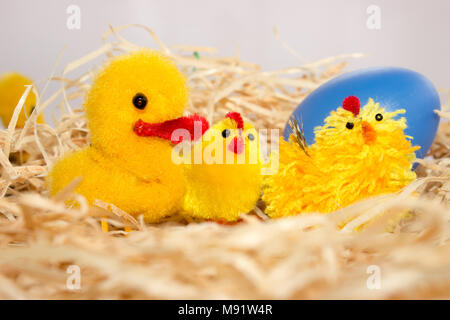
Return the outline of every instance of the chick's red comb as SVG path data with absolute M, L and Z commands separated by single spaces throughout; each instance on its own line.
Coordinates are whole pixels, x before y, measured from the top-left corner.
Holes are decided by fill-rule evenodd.
M 233 120 L 237 123 L 237 128 L 239 129 L 243 129 L 244 127 L 244 122 L 240 113 L 236 112 L 230 112 L 226 114 L 226 118 L 229 118 Z
M 359 114 L 360 110 L 360 101 L 358 97 L 354 96 L 349 96 L 345 98 L 342 104 L 342 107 L 346 110 L 351 112 L 356 116 Z

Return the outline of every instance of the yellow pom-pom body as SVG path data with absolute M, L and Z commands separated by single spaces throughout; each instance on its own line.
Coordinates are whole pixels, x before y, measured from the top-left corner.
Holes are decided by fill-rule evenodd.
M 416 176 L 412 169 L 412 164 L 415 158 L 414 152 L 419 147 L 413 147 L 403 132 L 406 127 L 406 120 L 402 118 L 395 120 L 396 116 L 404 111 L 387 112 L 371 99 L 367 105 L 363 107 L 360 114 L 356 117 L 350 112 L 340 107 L 325 120 L 325 126 L 315 128 L 316 142 L 305 151 L 296 143 L 292 135 L 289 142 L 281 141 L 279 148 L 279 172 L 266 178 L 263 199 L 267 205 L 266 212 L 272 217 L 282 217 L 307 212 L 328 213 L 344 207 L 357 201 L 372 196 L 396 192 L 414 180 Z
M 97 199 L 114 205 L 136 217 L 143 214 L 146 222 L 158 222 L 164 217 L 172 214 L 180 209 L 182 204 L 182 197 L 185 191 L 182 168 L 178 166 L 168 171 L 160 166 L 161 172 L 152 176 L 139 176 L 122 168 L 121 163 L 114 159 L 106 158 L 103 153 L 98 151 L 94 148 L 86 148 L 66 156 L 55 165 L 49 175 L 52 195 L 63 189 L 78 176 L 82 179 L 75 191 L 84 196 L 91 205 Z
M 256 130 L 250 123 L 246 122 L 242 131 L 236 128 L 236 123 L 228 118 L 216 124 L 204 134 L 202 141 L 195 143 L 192 148 L 190 163 L 185 165 L 187 188 L 183 209 L 186 215 L 198 219 L 233 222 L 239 219 L 241 214 L 251 212 L 260 196 L 262 182 L 261 173 L 261 161 L 258 138 Z M 243 138 L 244 147 L 242 152 L 238 154 L 230 151 L 230 143 L 239 137 Z M 196 150 L 200 150 L 202 157 L 196 164 Z M 228 137 L 223 135 L 224 130 L 228 130 Z
M 144 50 L 115 58 L 96 77 L 85 104 L 92 143 L 90 147 L 65 157 L 55 165 L 49 177 L 52 195 L 58 192 L 79 176 L 82 180 L 76 191 L 86 197 L 90 203 L 97 199 L 114 204 L 121 209 L 135 216 L 142 214 L 147 222 L 156 222 L 180 209 L 185 191 L 185 181 L 182 167 L 175 164 L 172 160 L 172 146 L 170 141 L 156 137 L 140 137 L 133 130 L 134 124 L 140 119 L 149 123 L 157 123 L 181 116 L 187 103 L 188 94 L 185 79 L 171 60 L 155 52 L 148 50 Z M 137 94 L 145 95 L 147 102 L 144 108 L 137 108 L 133 99 Z
M 10 120 L 19 101 L 26 89 L 25 85 L 31 85 L 34 81 L 18 73 L 5 73 L 0 79 L 0 117 L 5 127 L 9 124 Z M 18 128 L 22 128 L 26 121 L 33 111 L 36 104 L 36 98 L 33 92 L 31 90 L 28 95 L 22 110 L 19 115 L 16 126 Z M 39 115 L 37 119 L 38 124 L 44 122 L 43 116 Z

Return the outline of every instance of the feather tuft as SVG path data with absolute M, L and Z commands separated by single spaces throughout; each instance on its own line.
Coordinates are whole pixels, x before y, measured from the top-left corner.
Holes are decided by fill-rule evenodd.
M 308 146 L 306 140 L 304 133 L 302 124 L 299 124 L 295 117 L 291 117 L 288 122 L 289 125 L 294 134 L 296 143 L 300 146 L 307 156 L 309 156 L 308 152 L 307 151 Z

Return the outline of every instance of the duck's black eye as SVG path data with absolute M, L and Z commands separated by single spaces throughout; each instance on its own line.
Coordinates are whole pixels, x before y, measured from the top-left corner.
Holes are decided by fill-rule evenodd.
M 255 137 L 251 132 L 249 135 L 248 133 L 248 138 L 251 142 L 252 141 L 256 138 Z
M 35 106 L 34 106 L 32 107 L 31 108 L 29 114 L 30 115 L 34 112 L 35 108 Z
M 148 101 L 146 96 L 145 95 L 141 93 L 137 93 L 133 98 L 133 105 L 137 108 L 141 110 L 143 110 L 146 106 Z
M 375 118 L 378 122 L 379 121 L 383 120 L 383 115 L 381 113 L 377 113 L 379 114 L 376 114 Z
M 354 125 L 354 123 L 352 122 L 347 122 L 346 124 L 346 128 L 349 129 L 353 129 Z
M 226 129 L 221 132 L 223 133 L 221 133 L 223 138 L 227 138 L 230 134 L 230 130 Z

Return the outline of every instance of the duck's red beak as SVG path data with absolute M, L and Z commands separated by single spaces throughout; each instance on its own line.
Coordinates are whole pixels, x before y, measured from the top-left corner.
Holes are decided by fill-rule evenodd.
M 135 124 L 133 130 L 138 136 L 149 137 L 157 137 L 169 140 L 174 144 L 177 144 L 187 139 L 191 140 L 197 140 L 209 129 L 209 123 L 205 118 L 195 114 L 189 116 L 165 121 L 160 123 L 147 123 L 140 119 Z M 184 131 L 179 131 L 174 134 L 177 129 L 184 129 Z

